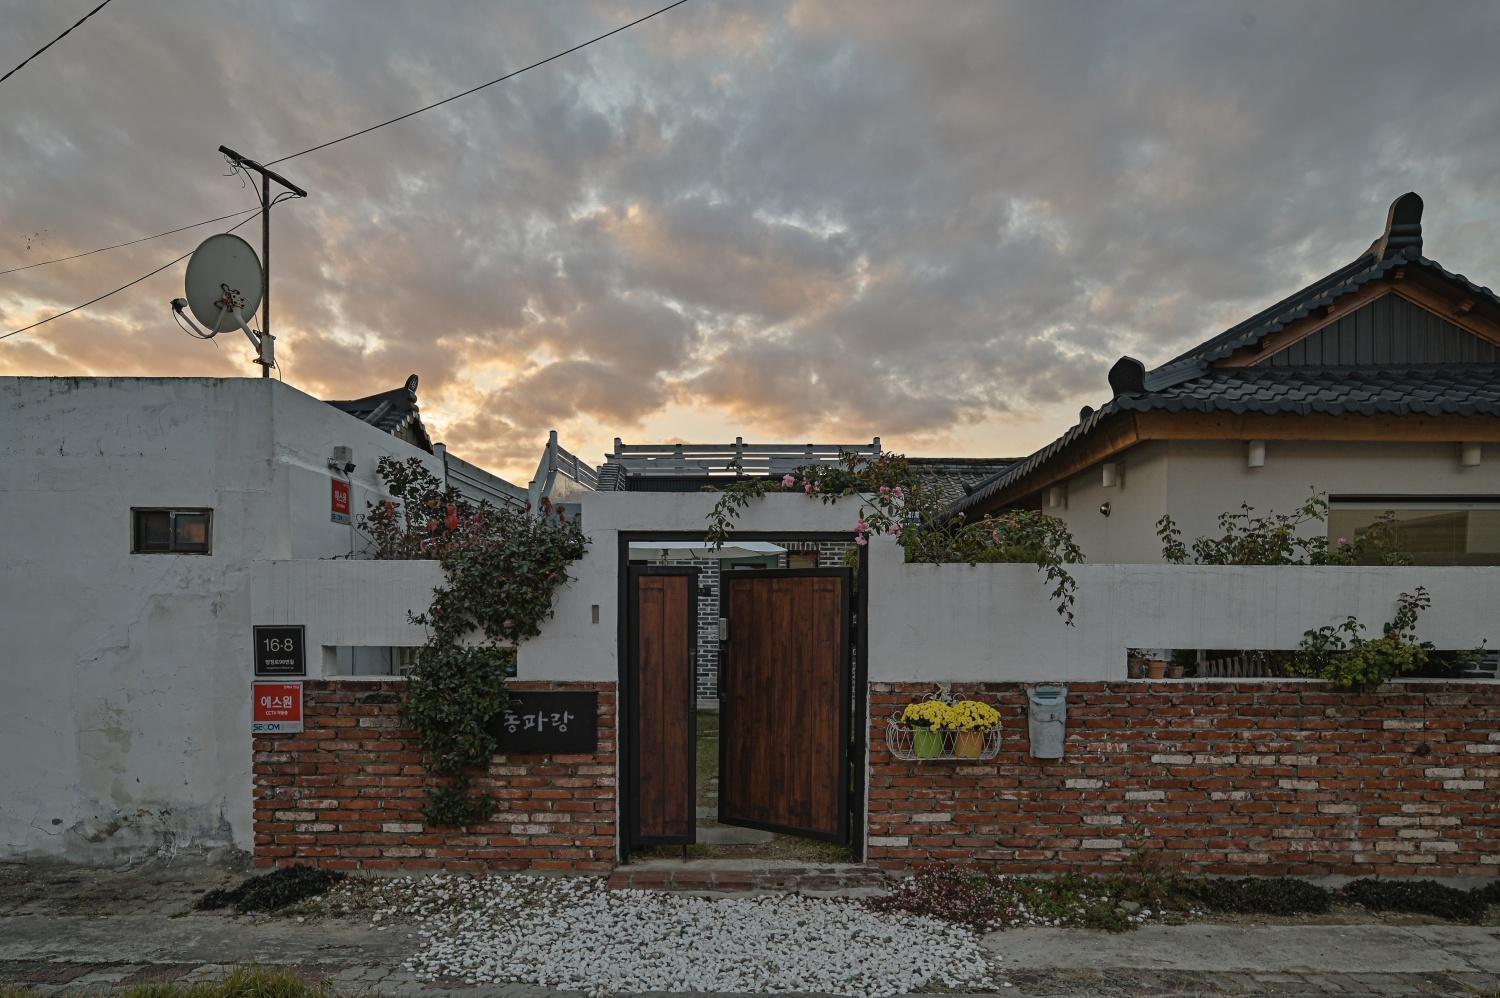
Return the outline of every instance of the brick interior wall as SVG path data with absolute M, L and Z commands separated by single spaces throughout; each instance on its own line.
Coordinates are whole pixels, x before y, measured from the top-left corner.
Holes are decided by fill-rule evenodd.
M 955 685 L 953 693 L 996 704 L 1003 716 L 1002 751 L 987 762 L 901 762 L 886 750 L 885 724 L 892 711 L 933 691 L 931 684 L 872 684 L 869 859 L 891 869 L 931 862 L 971 863 L 1017 873 L 1112 871 L 1142 852 L 1169 870 L 1234 875 L 1500 875 L 1500 684 L 1401 683 L 1367 693 L 1339 692 L 1321 684 L 1277 682 L 1069 683 L 1067 755 L 1059 761 L 1030 758 L 1023 685 L 1015 684 Z
M 462 829 L 426 827 L 421 814 L 427 777 L 410 730 L 401 727 L 398 708 L 401 681 L 306 681 L 303 733 L 254 737 L 254 859 L 256 866 L 303 864 L 338 869 L 442 868 L 452 870 L 608 870 L 614 865 L 616 828 L 614 684 L 511 682 L 515 690 L 599 690 L 598 743 L 594 754 L 497 756 L 476 786 L 500 802 L 491 822 Z

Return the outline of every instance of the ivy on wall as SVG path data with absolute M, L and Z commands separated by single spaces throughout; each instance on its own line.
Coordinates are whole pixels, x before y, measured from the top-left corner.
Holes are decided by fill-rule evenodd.
M 1034 563 L 1045 576 L 1057 611 L 1071 627 L 1077 584 L 1065 566 L 1083 561 L 1083 554 L 1062 520 L 1033 510 L 1008 511 L 970 520 L 962 513 L 947 515 L 943 493 L 914 473 L 903 455 L 886 453 L 873 457 L 844 453 L 838 461 L 809 464 L 779 478 L 742 478 L 719 490 L 719 499 L 708 517 L 707 539 L 716 549 L 726 542 L 742 512 L 756 500 L 773 493 L 801 494 L 826 504 L 857 496 L 859 507 L 852 534 L 855 543 L 863 548 L 873 535 L 884 534 L 894 537 L 903 549 L 907 563 Z
M 485 820 L 494 812 L 494 800 L 473 792 L 471 774 L 486 767 L 497 746 L 488 724 L 507 704 L 505 677 L 519 643 L 540 633 L 541 624 L 552 614 L 556 591 L 568 580 L 568 566 L 582 557 L 588 542 L 579 524 L 554 512 L 545 498 L 540 512 L 496 508 L 486 503 L 475 504 L 434 477 L 418 458 L 402 462 L 383 456 L 377 470 L 394 500 L 372 504 L 359 525 L 372 539 L 377 559 L 437 559 L 444 570 L 446 583 L 436 589 L 430 607 L 412 618 L 429 629 L 429 641 L 419 652 L 404 688 L 403 717 L 416 733 L 428 772 L 438 780 L 427 788 L 426 820 L 432 825 L 465 825 Z

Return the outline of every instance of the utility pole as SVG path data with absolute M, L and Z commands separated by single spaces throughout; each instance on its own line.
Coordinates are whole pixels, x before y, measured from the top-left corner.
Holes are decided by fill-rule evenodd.
M 270 249 L 270 229 L 271 207 L 282 199 L 281 193 L 273 201 L 270 190 L 270 184 L 273 180 L 286 189 L 292 197 L 304 198 L 308 196 L 305 190 L 279 174 L 221 144 L 219 151 L 228 158 L 235 167 L 258 173 L 261 180 L 259 198 L 262 209 L 262 254 L 263 284 L 261 308 L 261 332 L 264 343 L 258 363 L 263 367 L 263 378 L 269 378 L 274 361 L 274 337 L 270 334 L 271 286 Z

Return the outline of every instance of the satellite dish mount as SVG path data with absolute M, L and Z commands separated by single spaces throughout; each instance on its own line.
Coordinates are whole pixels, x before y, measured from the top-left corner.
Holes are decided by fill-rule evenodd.
M 269 333 L 252 329 L 248 321 L 263 304 L 263 268 L 251 245 L 234 234 L 222 233 L 208 237 L 194 252 L 189 262 L 185 282 L 186 297 L 172 301 L 174 317 L 187 332 L 200 339 L 212 339 L 222 332 L 237 328 L 244 332 L 256 352 L 255 363 L 262 366 L 265 377 L 275 365 L 274 339 Z
M 256 351 L 255 362 L 262 367 L 262 377 L 268 378 L 275 364 L 274 339 L 270 332 L 270 209 L 284 199 L 308 197 L 305 190 L 279 174 L 223 145 L 218 148 L 238 173 L 258 174 L 262 229 L 262 252 L 259 259 L 246 241 L 227 232 L 210 237 L 201 244 L 190 259 L 186 280 L 186 297 L 172 300 L 173 316 L 186 331 L 197 338 L 211 339 L 227 328 L 240 327 Z M 259 309 L 260 331 L 252 329 L 248 321 Z M 284 189 L 273 198 L 269 187 L 273 180 Z M 191 319 L 183 313 L 189 308 L 192 312 Z

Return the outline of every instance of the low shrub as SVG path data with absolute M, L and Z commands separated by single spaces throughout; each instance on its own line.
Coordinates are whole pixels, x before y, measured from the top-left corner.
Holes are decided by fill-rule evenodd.
M 1472 893 L 1487 905 L 1491 905 L 1500 904 L 1500 880 L 1495 880 L 1482 887 L 1476 888 Z
M 1443 885 L 1431 880 L 1384 880 L 1365 878 L 1346 884 L 1341 893 L 1350 900 L 1372 910 L 1429 915 L 1450 920 L 1478 921 L 1483 917 L 1490 902 L 1483 892 L 1492 890 L 1493 886 L 1473 891 L 1466 891 Z
M 1332 899 L 1330 892 L 1319 886 L 1291 878 L 1242 878 L 1238 879 L 1211 879 L 1188 882 L 1184 889 L 1196 900 L 1212 911 L 1224 913 L 1278 915 L 1319 914 L 1330 911 Z
M 1041 926 L 1088 928 L 1115 932 L 1129 930 L 1162 911 L 1185 907 L 1185 900 L 1173 878 L 1149 876 L 1092 877 L 1073 873 L 1050 878 L 1017 877 L 944 867 L 926 868 L 900 882 L 890 894 L 869 901 L 872 908 L 934 917 L 986 932 L 1014 927 Z
M 239 913 L 274 911 L 303 900 L 323 894 L 346 876 L 341 872 L 315 869 L 304 865 L 296 865 L 276 870 L 270 873 L 249 878 L 235 888 L 210 890 L 201 896 L 194 907 L 199 910 L 213 910 L 232 907 Z

